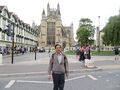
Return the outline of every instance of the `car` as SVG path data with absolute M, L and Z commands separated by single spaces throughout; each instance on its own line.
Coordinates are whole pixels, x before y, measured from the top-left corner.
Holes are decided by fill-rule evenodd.
M 45 52 L 45 48 L 41 48 L 40 47 L 39 52 Z

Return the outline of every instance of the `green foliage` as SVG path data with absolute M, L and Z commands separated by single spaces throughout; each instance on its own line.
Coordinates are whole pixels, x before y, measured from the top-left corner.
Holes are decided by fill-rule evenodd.
M 92 44 L 93 43 L 93 39 L 95 31 L 95 27 L 93 26 L 92 25 L 92 21 L 90 19 L 86 18 L 82 18 L 79 23 L 79 27 L 76 34 L 77 34 L 78 43 L 81 45 Z
M 112 51 L 102 51 L 98 52 L 96 51 L 92 51 L 92 55 L 94 56 L 98 55 L 96 56 L 113 56 L 114 54 L 114 52 Z
M 94 56 L 114 56 L 114 52 L 112 51 L 101 51 L 99 52 L 95 51 L 91 51 L 91 55 Z M 74 51 L 71 50 L 70 51 L 66 51 L 65 54 L 68 55 L 76 55 L 76 51 L 72 50 Z
M 102 38 L 103 38 L 103 43 L 106 45 L 110 45 L 115 46 L 120 45 L 120 16 L 113 16 L 109 18 L 109 22 L 107 24 L 103 29 L 104 35 Z

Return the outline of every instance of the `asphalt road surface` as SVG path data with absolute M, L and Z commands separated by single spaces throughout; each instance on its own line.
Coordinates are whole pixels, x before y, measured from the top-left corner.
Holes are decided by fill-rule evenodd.
M 69 78 L 66 78 L 65 89 L 63 90 L 120 90 L 120 70 L 117 68 L 113 68 L 115 69 L 106 69 L 98 71 L 84 72 L 78 72 L 70 73 L 70 74 Z M 50 81 L 48 81 L 47 76 L 47 74 L 43 75 L 39 75 L 19 76 L 4 77 L 0 78 L 0 90 L 52 90 L 53 86 L 52 80 Z M 91 59 L 93 59 L 98 62 L 94 63 L 98 66 L 98 65 L 102 67 L 104 65 L 108 66 L 113 64 L 114 63 L 113 59 L 114 60 L 113 56 L 106 57 L 98 57 L 98 56 Z M 15 61 L 13 62 L 21 62 L 34 60 L 34 53 L 32 53 L 28 54 L 15 56 Z M 48 53 L 38 53 L 37 55 L 37 59 L 42 60 L 44 60 L 41 58 L 49 57 Z M 4 57 L 4 63 L 10 63 L 11 59 L 10 57 Z M 70 57 L 74 59 L 76 57 Z M 72 67 L 74 67 L 73 65 L 77 65 L 75 64 L 72 65 Z M 98 59 L 101 61 L 97 61 Z
M 109 70 L 103 71 L 105 70 L 99 71 L 89 72 L 79 73 L 81 72 L 71 73 L 69 77 L 69 78 L 66 79 L 65 88 L 64 90 L 120 90 L 120 70 L 116 70 L 118 69 L 114 70 Z M 0 90 L 52 90 L 53 86 L 52 79 L 50 82 L 47 78 L 47 75 L 36 75 L 34 76 L 17 77 L 8 77 L 0 78 Z

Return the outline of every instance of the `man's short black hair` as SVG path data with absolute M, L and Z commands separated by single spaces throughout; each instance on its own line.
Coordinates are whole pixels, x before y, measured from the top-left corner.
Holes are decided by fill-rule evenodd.
M 63 47 L 59 44 L 56 44 L 55 46 L 55 50 L 57 46 L 60 46 L 60 48 Z

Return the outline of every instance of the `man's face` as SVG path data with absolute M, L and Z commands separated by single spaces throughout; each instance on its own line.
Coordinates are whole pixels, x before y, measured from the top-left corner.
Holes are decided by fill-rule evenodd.
M 57 53 L 60 53 L 61 51 L 61 47 L 60 46 L 56 46 L 56 49 L 55 49 Z

